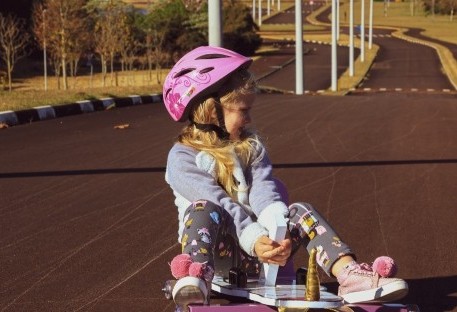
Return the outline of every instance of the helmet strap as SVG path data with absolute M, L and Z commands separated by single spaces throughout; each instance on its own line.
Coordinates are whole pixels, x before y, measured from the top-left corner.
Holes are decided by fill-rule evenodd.
M 219 126 L 214 124 L 203 124 L 197 123 L 192 119 L 194 118 L 190 117 L 190 121 L 193 126 L 194 124 L 196 128 L 200 130 L 205 132 L 209 132 L 214 131 L 221 140 L 228 140 L 230 136 L 230 135 L 226 129 L 225 124 L 222 105 L 221 105 L 219 96 L 218 95 L 214 95 L 216 102 L 215 106 L 217 118 L 218 120 Z
M 204 132 L 215 132 L 220 139 L 223 140 L 228 140 L 229 138 L 229 133 L 225 131 L 220 127 L 216 125 L 212 124 L 202 124 L 191 121 L 191 125 L 193 125 L 198 129 Z

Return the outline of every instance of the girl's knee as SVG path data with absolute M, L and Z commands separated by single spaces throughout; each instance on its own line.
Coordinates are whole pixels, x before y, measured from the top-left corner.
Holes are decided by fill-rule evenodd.
M 311 213 L 316 211 L 312 205 L 308 203 L 304 202 L 296 202 L 298 203 L 293 203 L 293 204 L 289 206 L 289 217 L 292 218 L 296 216 L 303 216 Z
M 184 214 L 186 219 L 190 217 L 190 216 L 195 217 L 199 219 L 210 219 L 219 224 L 222 219 L 223 215 L 222 208 L 218 205 L 210 201 L 204 200 L 197 200 L 192 203 L 187 209 Z
M 192 203 L 188 208 L 186 212 L 210 212 L 215 211 L 219 213 L 221 213 L 222 209 L 220 206 L 210 201 L 209 201 L 202 199 L 201 200 L 197 200 L 193 202 Z

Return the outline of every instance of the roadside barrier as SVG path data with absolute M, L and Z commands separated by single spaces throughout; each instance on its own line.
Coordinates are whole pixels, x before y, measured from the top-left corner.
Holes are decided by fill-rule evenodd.
M 6 111 L 0 112 L 0 123 L 9 126 L 13 126 L 21 124 L 30 123 L 36 121 L 44 120 L 79 114 L 108 110 L 114 108 L 145 104 L 162 103 L 162 94 L 152 94 L 150 95 L 132 95 L 127 97 L 115 98 L 104 98 L 96 100 L 86 100 L 73 103 L 51 106 L 39 106 L 27 109 L 16 111 Z

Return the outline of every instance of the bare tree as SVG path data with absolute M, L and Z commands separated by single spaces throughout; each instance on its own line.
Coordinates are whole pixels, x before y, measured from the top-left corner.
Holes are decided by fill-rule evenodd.
M 67 66 L 73 67 L 73 74 L 77 71 L 74 66 L 78 64 L 79 59 L 82 53 L 86 48 L 88 40 L 87 23 L 87 15 L 84 9 L 85 0 L 44 0 L 43 5 L 39 4 L 34 7 L 33 15 L 34 23 L 34 33 L 42 47 L 46 43 L 53 60 L 60 59 L 60 67 L 54 66 L 61 69 L 64 90 L 68 89 L 67 74 Z
M 0 56 L 6 66 L 6 71 L 9 90 L 11 93 L 12 89 L 12 72 L 17 61 L 21 58 L 27 55 L 27 51 L 26 47 L 30 36 L 26 31 L 24 25 L 25 25 L 24 20 L 15 17 L 11 15 L 3 16 L 0 12 L 0 49 L 1 51 Z
M 114 62 L 116 57 L 120 54 L 122 49 L 124 49 L 130 45 L 129 41 L 131 36 L 131 26 L 128 21 L 128 12 L 131 7 L 127 5 L 120 0 L 110 0 L 106 1 L 100 0 L 91 0 L 87 6 L 95 22 L 95 29 L 94 33 L 95 37 L 95 50 L 100 55 L 102 66 L 103 86 L 106 86 L 106 79 L 108 64 L 110 65 L 111 83 L 114 81 Z

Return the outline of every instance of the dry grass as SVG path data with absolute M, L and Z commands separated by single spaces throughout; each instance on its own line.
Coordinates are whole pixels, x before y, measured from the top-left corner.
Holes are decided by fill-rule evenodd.
M 25 109 L 43 105 L 55 105 L 69 103 L 73 103 L 77 101 L 109 97 L 122 97 L 132 95 L 143 95 L 156 93 L 160 93 L 162 89 L 155 72 L 151 72 L 151 78 L 149 71 L 134 71 L 132 72 L 120 72 L 111 80 L 109 74 L 106 80 L 106 86 L 102 87 L 102 79 L 100 74 L 95 74 L 92 78 L 89 76 L 80 76 L 68 79 L 68 90 L 59 90 L 57 87 L 57 79 L 54 77 L 48 77 L 48 90 L 44 92 L 44 77 L 38 77 L 24 78 L 13 82 L 13 92 L 4 91 L 0 91 L 0 111 Z M 162 82 L 168 70 L 163 70 L 160 77 Z
M 373 24 L 376 26 L 388 26 L 404 28 L 419 28 L 424 30 L 423 34 L 430 37 L 435 38 L 452 43 L 457 44 L 457 38 L 456 34 L 457 28 L 457 17 L 451 22 L 449 16 L 440 15 L 430 16 L 432 15 L 427 15 L 419 9 L 416 10 L 415 16 L 411 16 L 411 10 L 409 1 L 405 2 L 391 2 L 387 9 L 387 16 L 384 15 L 384 2 L 374 2 L 373 13 Z M 354 23 L 359 24 L 360 22 L 360 1 L 354 1 Z M 341 16 L 345 16 L 348 17 L 349 7 L 348 1 L 341 8 Z M 369 18 L 368 1 L 366 1 L 365 10 L 365 20 L 367 24 Z M 341 23 L 348 22 L 348 21 L 341 18 Z

